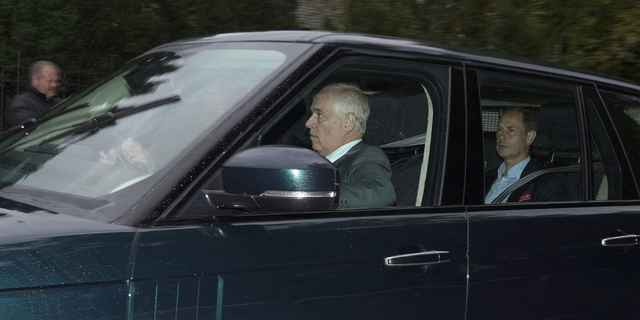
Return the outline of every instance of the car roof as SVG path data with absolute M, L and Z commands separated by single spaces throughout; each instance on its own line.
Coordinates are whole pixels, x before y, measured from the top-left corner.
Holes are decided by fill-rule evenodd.
M 230 42 L 291 42 L 377 49 L 391 51 L 423 54 L 445 59 L 450 59 L 475 64 L 505 67 L 555 75 L 624 88 L 640 92 L 640 84 L 610 76 L 540 61 L 531 61 L 510 57 L 502 57 L 497 54 L 462 48 L 452 48 L 437 44 L 407 39 L 374 35 L 347 33 L 341 33 L 325 31 L 272 31 L 227 33 L 176 41 L 157 47 L 157 49 L 201 43 Z

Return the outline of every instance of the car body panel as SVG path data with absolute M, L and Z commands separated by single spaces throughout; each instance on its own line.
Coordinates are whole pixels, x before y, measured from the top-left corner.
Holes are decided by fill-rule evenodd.
M 640 230 L 640 222 L 637 218 L 640 206 L 607 207 L 589 206 L 574 207 L 565 205 L 554 208 L 536 209 L 524 206 L 520 208 L 495 208 L 495 211 L 477 210 L 469 211 L 469 231 L 471 235 L 469 246 L 470 280 L 469 285 L 469 319 L 509 318 L 516 319 L 576 318 L 585 319 L 633 319 L 640 317 L 640 312 L 637 307 L 640 296 L 640 274 L 636 271 L 640 260 L 640 250 L 639 246 L 603 247 L 603 239 Z M 500 304 L 501 308 L 488 308 L 486 306 Z
M 0 308 L 1 318 L 8 319 L 126 319 L 127 299 L 129 290 L 125 282 L 118 283 L 107 283 L 72 286 L 48 287 L 0 292 L 0 300 L 2 304 Z
M 149 307 L 137 309 L 140 300 L 148 302 L 158 299 L 169 302 L 160 312 L 194 313 L 194 308 L 203 312 L 212 312 L 212 303 L 217 303 L 216 310 L 223 318 L 240 319 L 246 318 L 277 319 L 349 319 L 358 314 L 366 318 L 377 317 L 393 317 L 400 309 L 403 318 L 431 316 L 446 319 L 464 319 L 466 272 L 465 258 L 466 244 L 466 220 L 464 212 L 444 214 L 380 215 L 273 221 L 222 224 L 194 227 L 160 227 L 141 233 L 132 280 L 136 289 L 134 314 L 149 312 Z M 401 254 L 403 250 L 412 250 L 416 245 L 427 251 L 438 250 L 451 252 L 451 261 L 424 267 L 389 267 L 384 265 L 384 258 Z M 195 298 L 178 304 L 177 286 L 185 280 L 191 283 L 188 295 Z M 195 305 L 197 296 L 201 297 L 199 309 Z M 144 293 L 137 290 L 138 286 L 145 286 Z M 156 283 L 157 290 L 150 289 L 151 283 Z M 216 298 L 203 292 L 217 293 Z
M 133 227 L 112 225 L 56 213 L 24 207 L 8 201 L 3 201 L 3 207 L 0 211 L 0 226 L 3 230 L 0 239 L 0 311 L 2 318 L 40 318 L 44 317 L 63 318 L 71 314 L 76 315 L 80 318 L 122 318 L 125 314 L 127 300 L 129 263 L 136 231 Z

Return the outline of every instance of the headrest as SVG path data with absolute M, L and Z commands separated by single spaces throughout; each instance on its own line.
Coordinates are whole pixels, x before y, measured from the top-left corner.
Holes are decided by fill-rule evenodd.
M 542 150 L 552 152 L 580 152 L 579 142 L 578 137 L 579 137 L 577 124 L 576 107 L 573 102 L 554 102 L 540 106 L 538 114 L 538 127 L 537 136 L 533 144 L 535 150 Z
M 428 104 L 424 89 L 419 83 L 406 85 L 398 90 L 376 93 L 368 97 L 371 112 L 367 123 L 367 127 L 365 135 L 363 139 L 366 143 L 378 146 L 409 138 L 426 132 L 428 116 Z

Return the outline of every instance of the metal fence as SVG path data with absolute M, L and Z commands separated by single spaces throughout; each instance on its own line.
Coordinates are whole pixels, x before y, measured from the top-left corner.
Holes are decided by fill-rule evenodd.
M 7 129 L 5 118 L 6 107 L 14 96 L 25 90 L 28 83 L 29 65 L 23 65 L 20 58 L 20 53 L 18 53 L 18 60 L 16 65 L 0 65 L 0 133 Z M 79 60 L 77 69 L 61 69 L 61 83 L 59 96 L 65 98 L 79 91 L 95 82 L 105 76 L 108 72 L 97 72 L 82 69 L 81 59 Z M 115 69 L 115 56 L 109 56 L 109 68 L 111 72 Z

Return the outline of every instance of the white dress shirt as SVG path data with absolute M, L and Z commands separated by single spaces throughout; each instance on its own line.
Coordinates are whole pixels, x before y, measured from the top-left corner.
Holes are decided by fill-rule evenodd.
M 504 161 L 498 169 L 497 177 L 485 199 L 485 205 L 490 203 L 507 188 L 519 180 L 524 169 L 529 162 L 531 157 L 527 157 L 526 159 L 520 162 L 511 168 L 508 173 L 507 176 L 503 176 L 505 169 L 505 164 Z M 504 203 L 508 200 L 508 196 L 501 202 Z
M 363 140 L 361 139 L 357 139 L 343 145 L 330 154 L 326 156 L 327 159 L 332 163 L 333 163 L 340 158 L 345 154 L 354 146 Z

